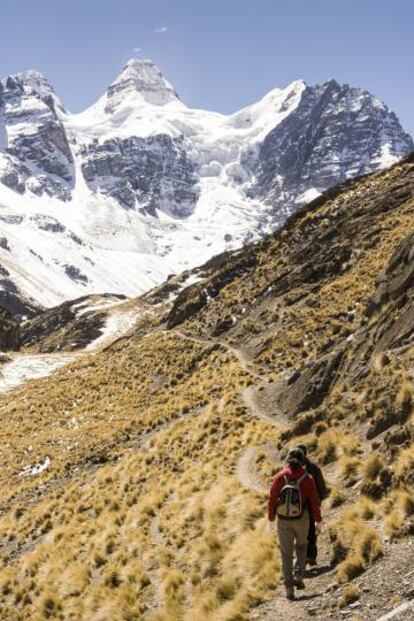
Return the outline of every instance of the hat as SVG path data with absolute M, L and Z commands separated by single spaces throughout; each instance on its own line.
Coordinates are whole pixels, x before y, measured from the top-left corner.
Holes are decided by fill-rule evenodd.
M 296 447 L 296 448 L 301 450 L 306 457 L 307 454 L 307 446 L 304 444 L 298 444 Z
M 293 467 L 299 467 L 303 465 L 304 463 L 304 455 L 303 451 L 299 448 L 294 448 L 289 451 L 286 462 Z

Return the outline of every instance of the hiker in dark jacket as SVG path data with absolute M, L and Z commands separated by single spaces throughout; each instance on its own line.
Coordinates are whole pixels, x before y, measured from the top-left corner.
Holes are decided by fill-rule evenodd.
M 330 495 L 321 470 L 319 466 L 307 457 L 307 446 L 304 444 L 300 444 L 296 447 L 303 452 L 305 457 L 304 466 L 307 472 L 312 475 L 315 482 L 320 502 L 324 500 Z M 317 534 L 315 530 L 315 520 L 311 511 L 310 516 L 308 538 L 307 559 L 307 563 L 312 566 L 317 565 Z
M 309 529 L 309 516 L 311 511 L 317 524 L 317 530 L 320 531 L 321 523 L 320 503 L 315 483 L 312 476 L 304 470 L 304 453 L 299 449 L 292 449 L 288 455 L 285 467 L 275 476 L 270 491 L 268 502 L 268 520 L 273 523 L 277 515 L 277 529 L 282 561 L 282 566 L 286 595 L 289 600 L 294 600 L 294 587 L 301 589 L 306 588 L 303 581 L 306 565 L 307 543 L 307 537 Z M 297 557 L 294 574 L 293 567 L 293 558 L 294 546 Z

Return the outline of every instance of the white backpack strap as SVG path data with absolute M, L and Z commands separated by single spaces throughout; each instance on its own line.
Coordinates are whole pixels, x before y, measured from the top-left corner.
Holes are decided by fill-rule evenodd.
M 297 481 L 297 485 L 300 486 L 300 485 L 303 481 L 308 475 L 308 474 L 306 471 Z

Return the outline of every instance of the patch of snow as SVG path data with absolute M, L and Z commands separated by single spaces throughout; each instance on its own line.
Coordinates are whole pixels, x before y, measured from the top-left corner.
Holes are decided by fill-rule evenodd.
M 45 471 L 49 466 L 51 462 L 51 461 L 48 455 L 44 461 L 37 464 L 33 466 L 26 466 L 19 474 L 19 476 L 35 476 Z
M 73 361 L 75 357 L 74 355 L 56 354 L 22 354 L 16 356 L 13 360 L 3 365 L 0 370 L 0 392 L 6 392 L 15 388 L 30 380 L 47 377 L 61 367 Z
M 141 311 L 134 309 L 133 310 L 116 312 L 108 316 L 104 327 L 100 336 L 89 344 L 85 349 L 87 351 L 92 351 L 104 345 L 108 344 L 112 341 L 128 333 L 134 326 Z
M 79 317 L 93 311 L 94 312 L 105 310 L 111 307 L 116 305 L 120 302 L 119 298 L 115 297 L 111 297 L 104 299 L 99 298 L 96 300 L 86 300 L 81 302 L 72 308 L 75 310 L 77 317 Z
M 319 191 L 315 188 L 310 188 L 304 192 L 296 198 L 296 202 L 299 203 L 307 204 L 321 195 L 321 192 Z

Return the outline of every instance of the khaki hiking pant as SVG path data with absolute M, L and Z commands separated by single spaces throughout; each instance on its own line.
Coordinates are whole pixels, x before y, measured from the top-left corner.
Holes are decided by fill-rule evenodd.
M 294 573 L 293 564 L 293 554 L 295 548 L 296 554 L 295 574 L 302 578 L 304 576 L 306 565 L 309 524 L 309 514 L 306 509 L 302 516 L 297 519 L 288 520 L 277 517 L 277 527 L 282 563 L 282 568 L 285 586 L 289 588 L 293 586 Z

